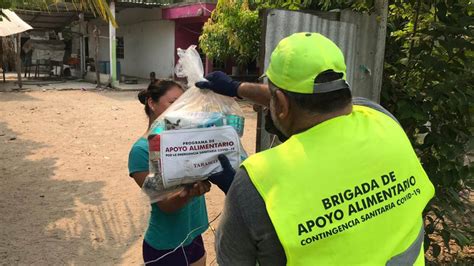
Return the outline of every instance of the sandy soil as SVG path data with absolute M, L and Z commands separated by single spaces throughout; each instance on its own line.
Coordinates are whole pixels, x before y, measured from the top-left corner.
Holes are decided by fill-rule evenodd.
M 149 214 L 149 206 L 145 197 L 127 173 L 128 152 L 132 144 L 146 130 L 146 119 L 140 104 L 136 99 L 136 92 L 59 91 L 0 92 L 0 260 L 1 264 L 33 264 L 37 265 L 64 264 L 86 265 L 91 264 L 142 264 L 141 245 Z M 243 138 L 244 146 L 249 153 L 253 153 L 255 148 L 255 135 L 256 115 L 249 104 L 242 104 L 246 117 L 246 131 Z M 224 195 L 215 187 L 206 196 L 210 220 L 217 216 L 223 208 Z M 213 234 L 209 229 L 205 234 L 205 242 L 208 253 L 208 264 L 214 263 Z M 218 226 L 218 221 L 212 224 Z

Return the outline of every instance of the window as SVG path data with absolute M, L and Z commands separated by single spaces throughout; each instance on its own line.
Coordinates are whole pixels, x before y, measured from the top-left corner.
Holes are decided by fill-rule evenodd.
M 122 37 L 116 37 L 116 57 L 120 59 L 124 59 L 124 38 Z

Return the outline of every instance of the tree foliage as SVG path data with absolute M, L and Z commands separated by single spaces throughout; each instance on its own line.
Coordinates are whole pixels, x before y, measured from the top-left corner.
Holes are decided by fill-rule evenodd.
M 200 47 L 207 56 L 220 61 L 224 61 L 231 56 L 235 56 L 237 63 L 242 65 L 257 58 L 261 31 L 259 22 L 258 11 L 250 9 L 248 1 L 236 1 L 232 0 L 228 1 L 219 0 L 215 9 L 212 14 L 210 19 L 205 24 L 203 28 L 203 34 L 199 37 Z
M 261 30 L 259 15 L 260 9 L 277 8 L 292 10 L 301 10 L 308 9 L 327 10 L 335 8 L 343 8 L 350 7 L 356 10 L 369 10 L 372 5 L 366 1 L 358 0 L 354 1 L 342 0 L 322 0 L 318 1 L 308 0 L 219 0 L 215 9 L 212 13 L 211 17 L 205 24 L 203 28 L 203 32 L 199 40 L 200 47 L 207 56 L 223 63 L 227 58 L 235 58 L 238 64 L 243 65 L 258 58 Z
M 282 8 L 292 10 L 297 10 L 306 8 L 313 2 L 306 0 L 292 0 L 288 1 L 278 0 L 269 1 L 261 0 L 256 0 L 252 1 L 246 0 L 219 0 L 215 9 L 212 13 L 211 17 L 205 24 L 203 28 L 203 32 L 199 39 L 200 47 L 207 56 L 222 62 L 231 57 L 234 58 L 239 65 L 244 65 L 258 58 L 261 30 L 259 14 L 259 10 L 270 8 Z
M 388 30 L 382 93 L 382 104 L 398 118 L 414 146 L 426 172 L 436 187 L 436 196 L 427 209 L 428 214 L 426 232 L 430 234 L 440 235 L 444 241 L 445 247 L 449 249 L 449 242 L 452 238 L 461 246 L 472 245 L 472 218 L 467 217 L 472 211 L 472 206 L 469 202 L 469 195 L 472 191 L 472 169 L 468 161 L 467 153 L 474 148 L 469 146 L 473 133 L 472 115 L 474 98 L 473 81 L 473 29 L 472 6 L 469 6 L 469 0 L 429 1 L 398 1 L 391 1 L 389 8 Z M 425 239 L 425 248 L 432 246 L 431 251 L 434 257 L 439 256 L 441 249 L 432 236 Z

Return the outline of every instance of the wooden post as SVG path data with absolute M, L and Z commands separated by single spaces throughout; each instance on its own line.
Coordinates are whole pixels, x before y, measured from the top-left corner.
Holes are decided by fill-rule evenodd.
M 206 75 L 213 71 L 213 60 L 209 58 L 206 55 L 205 62 L 205 75 Z
M 22 88 L 22 84 L 21 67 L 21 33 L 20 33 L 15 37 L 17 38 L 16 53 L 16 65 L 18 80 L 18 84 L 20 89 Z
M 95 44 L 95 53 L 94 55 L 95 59 L 94 59 L 96 75 L 97 85 L 96 87 L 99 88 L 101 87 L 100 77 L 99 64 L 99 44 L 100 46 L 99 38 L 100 32 L 97 26 L 98 25 L 94 25 L 93 36 L 94 36 Z
M 2 69 L 3 81 L 5 84 L 6 80 L 5 76 L 6 68 L 5 70 L 6 66 L 5 60 L 7 48 L 5 44 L 6 39 L 4 38 L 6 37 L 1 37 L 1 42 L 2 60 Z
M 117 86 L 118 85 L 117 78 L 117 69 L 116 48 L 116 32 L 115 28 L 112 24 L 112 20 L 109 23 L 109 55 L 110 73 L 111 87 L 113 88 Z M 110 2 L 110 10 L 112 18 L 115 18 L 115 2 L 116 1 L 112 0 Z
M 79 41 L 79 47 L 80 67 L 80 72 L 81 78 L 84 78 L 86 69 L 85 49 L 85 41 L 84 32 L 85 34 L 84 25 L 84 13 L 80 13 L 79 16 L 79 30 L 80 34 Z
M 376 49 L 375 58 L 382 58 L 382 60 L 376 60 L 375 62 L 373 74 L 374 78 L 373 90 L 374 96 L 373 94 L 371 98 L 377 102 L 380 102 L 380 95 L 382 84 L 382 78 L 384 63 L 384 57 L 386 37 L 387 27 L 388 5 L 388 0 L 375 0 L 375 13 L 377 16 L 379 22 L 377 28 L 377 42 Z
M 256 139 L 256 153 L 270 148 L 271 142 L 271 134 L 265 131 L 265 112 L 263 107 L 258 108 L 257 118 Z M 267 23 L 267 19 L 269 15 L 269 9 L 263 9 L 259 11 L 259 17 L 261 18 L 261 22 L 260 26 L 261 28 L 260 51 L 260 56 L 258 60 L 260 68 L 259 69 L 259 76 L 264 75 L 265 67 L 265 62 L 266 44 L 265 46 L 266 39 Z M 267 82 L 265 77 L 265 79 L 260 82 Z

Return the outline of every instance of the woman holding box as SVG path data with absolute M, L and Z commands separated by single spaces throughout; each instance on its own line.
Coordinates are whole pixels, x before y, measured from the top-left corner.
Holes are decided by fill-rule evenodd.
M 195 184 L 178 195 L 166 200 L 151 204 L 151 213 L 148 227 L 143 242 L 143 258 L 146 265 L 205 265 L 206 255 L 201 235 L 208 227 L 208 220 L 204 194 L 210 190 L 211 184 L 206 180 Z M 159 80 L 139 93 L 138 97 L 141 103 L 145 105 L 145 111 L 149 121 L 147 131 L 134 143 L 129 154 L 129 174 L 141 188 L 149 172 L 149 157 L 147 132 L 154 120 L 160 115 L 178 98 L 184 93 L 183 87 L 178 83 L 172 80 Z

